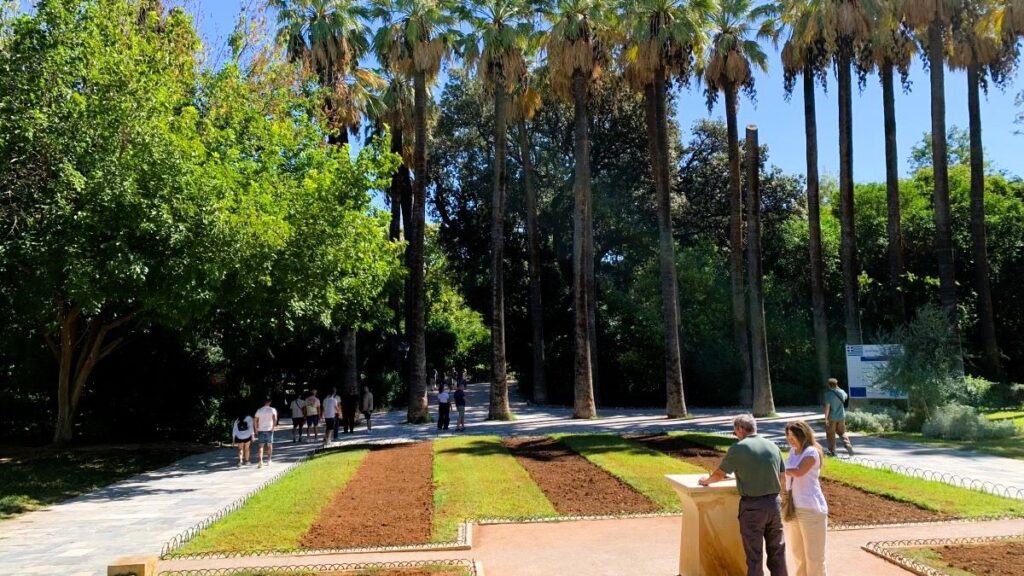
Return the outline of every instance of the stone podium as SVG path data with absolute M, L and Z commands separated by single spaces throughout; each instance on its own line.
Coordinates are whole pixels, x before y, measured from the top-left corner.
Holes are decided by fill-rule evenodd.
M 673 486 L 682 503 L 682 526 L 680 542 L 679 576 L 746 576 L 746 564 L 737 516 L 739 497 L 734 480 L 729 480 L 702 487 L 697 482 L 707 474 L 685 474 L 681 475 L 666 475 L 667 481 Z

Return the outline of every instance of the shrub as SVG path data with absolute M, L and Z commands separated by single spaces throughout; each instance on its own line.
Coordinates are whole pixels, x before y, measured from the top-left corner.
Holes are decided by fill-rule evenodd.
M 939 408 L 926 420 L 922 427 L 923 434 L 928 437 L 955 440 L 969 440 L 995 438 L 1007 438 L 1016 435 L 1016 427 L 1012 421 L 989 421 L 983 416 L 978 414 L 975 408 L 956 404 L 950 404 Z
M 890 432 L 904 429 L 905 413 L 897 408 L 886 406 L 869 405 L 846 413 L 846 425 L 848 430 L 852 431 L 873 433 Z

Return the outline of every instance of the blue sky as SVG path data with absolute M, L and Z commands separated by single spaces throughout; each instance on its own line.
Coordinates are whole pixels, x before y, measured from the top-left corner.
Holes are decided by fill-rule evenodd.
M 805 170 L 802 91 L 798 85 L 790 102 L 784 99 L 782 74 L 777 53 L 771 46 L 766 46 L 770 59 L 770 71 L 756 74 L 757 105 L 745 98 L 740 101 L 740 125 L 757 124 L 761 142 L 769 146 L 771 163 L 778 165 L 786 172 L 803 174 Z M 1024 80 L 1019 73 L 1004 91 L 993 87 L 982 99 L 983 136 L 986 160 L 993 168 L 1024 176 L 1024 136 L 1014 131 L 1024 131 L 1024 126 L 1012 123 L 1018 109 L 1014 105 L 1014 98 L 1024 87 Z M 885 170 L 881 90 L 876 77 L 870 77 L 863 91 L 854 95 L 854 175 L 857 182 L 883 181 Z M 897 92 L 897 133 L 901 175 L 908 172 L 907 158 L 910 150 L 930 128 L 928 77 L 918 60 L 915 64 L 910 78 L 912 85 L 910 94 Z M 263 0 L 176 0 L 194 14 L 206 44 L 212 54 L 216 54 L 233 27 L 243 6 L 252 6 Z M 838 175 L 838 129 L 835 79 L 830 77 L 828 93 L 818 88 L 817 103 L 820 172 L 824 175 Z M 721 100 L 709 113 L 702 90 L 695 87 L 679 94 L 676 118 L 685 130 L 696 120 L 704 117 L 725 118 Z M 965 73 L 946 71 L 947 126 L 968 127 Z

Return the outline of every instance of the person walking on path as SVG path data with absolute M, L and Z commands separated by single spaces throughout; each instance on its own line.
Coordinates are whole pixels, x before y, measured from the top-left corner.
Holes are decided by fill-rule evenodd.
M 763 555 L 767 547 L 767 565 L 772 576 L 787 576 L 786 549 L 781 514 L 780 492 L 785 480 L 785 470 L 781 453 L 777 446 L 757 433 L 756 421 L 750 414 L 744 414 L 733 419 L 733 433 L 740 440 L 730 448 L 716 470 L 709 476 L 699 479 L 698 484 L 705 486 L 725 480 L 728 474 L 735 473 L 740 500 L 738 517 L 747 565 L 747 576 L 763 576 Z
M 359 405 L 360 398 L 357 390 L 352 390 L 347 392 L 342 400 L 342 411 L 344 432 L 349 434 L 354 433 L 354 429 L 357 409 Z
M 255 420 L 255 424 L 257 435 L 259 467 L 262 468 L 264 464 L 263 458 L 264 448 L 266 448 L 267 456 L 266 464 L 269 465 L 272 459 L 273 443 L 273 435 L 274 429 L 278 423 L 278 415 L 276 409 L 271 406 L 272 399 L 268 395 L 264 402 L 264 406 L 256 411 Z
M 435 367 L 432 372 L 431 381 L 431 385 L 433 390 L 438 390 L 439 380 L 440 377 L 437 369 Z
M 302 442 L 303 427 L 305 423 L 305 403 L 301 393 L 297 393 L 296 396 L 289 405 L 291 417 L 292 429 L 292 443 Z
M 795 576 L 826 576 L 826 539 L 828 508 L 819 478 L 824 459 L 823 450 L 814 437 L 813 431 L 805 421 L 795 421 L 787 424 L 785 431 L 790 450 L 786 463 L 787 490 L 795 508 L 795 518 L 784 523 L 789 553 Z
M 332 388 L 330 393 L 326 396 L 322 403 L 322 408 L 325 425 L 325 435 L 324 444 L 325 446 L 335 439 L 339 420 L 339 398 L 335 388 Z
M 320 417 L 322 410 L 322 406 L 320 401 L 316 395 L 317 389 L 312 389 L 309 396 L 306 399 L 305 407 L 306 419 L 306 432 L 307 440 L 310 436 L 311 430 L 314 442 L 318 440 L 318 428 Z
M 456 431 L 465 431 L 465 413 L 466 405 L 465 384 L 461 382 L 453 395 L 456 408 L 458 413 Z
M 438 430 L 446 430 L 449 428 L 450 414 L 450 394 L 442 384 L 438 397 L 439 414 L 437 426 Z
M 252 416 L 245 414 L 235 419 L 232 429 L 232 444 L 238 446 L 238 465 L 241 466 L 250 462 L 250 452 L 251 444 L 253 439 L 254 423 Z
M 840 437 L 849 456 L 854 456 L 854 451 L 851 442 L 846 433 L 845 422 L 846 418 L 845 405 L 849 395 L 841 388 L 836 378 L 829 378 L 825 398 L 824 414 L 826 423 L 826 435 L 829 455 L 835 456 L 836 442 L 836 435 Z
M 371 418 L 374 408 L 374 400 L 373 395 L 369 387 L 364 385 L 359 408 L 364 417 L 366 422 L 367 432 L 372 431 Z

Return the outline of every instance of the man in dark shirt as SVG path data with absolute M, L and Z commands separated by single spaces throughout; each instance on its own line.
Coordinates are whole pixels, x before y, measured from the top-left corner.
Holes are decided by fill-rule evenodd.
M 740 440 L 731 447 L 713 474 L 700 480 L 698 484 L 705 486 L 724 480 L 728 474 L 735 473 L 740 500 L 739 507 L 739 523 L 747 564 L 747 576 L 763 576 L 763 553 L 767 546 L 767 565 L 772 576 L 787 576 L 781 509 L 780 491 L 785 481 L 785 468 L 780 450 L 775 444 L 757 434 L 756 422 L 751 415 L 740 415 L 733 420 L 734 433 Z

